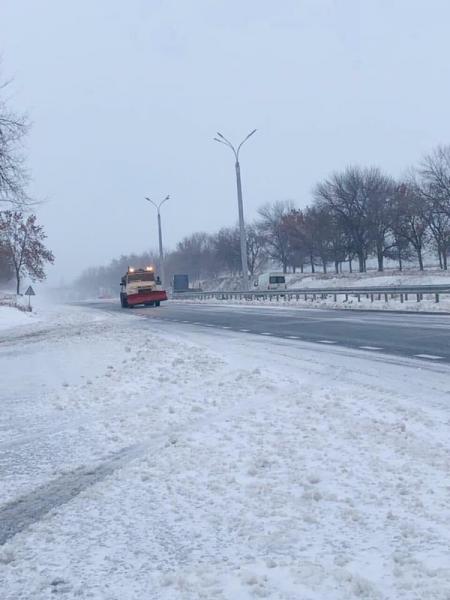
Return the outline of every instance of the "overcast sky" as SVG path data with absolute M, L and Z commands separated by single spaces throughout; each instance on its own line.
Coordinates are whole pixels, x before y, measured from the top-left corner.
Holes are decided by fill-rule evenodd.
M 437 143 L 450 143 L 450 44 L 449 40 L 450 2 L 442 0 L 177 0 L 0 0 L 0 48 L 3 76 L 15 78 L 8 94 L 14 107 L 28 111 L 34 124 L 29 140 L 29 164 L 33 174 L 32 194 L 48 201 L 38 209 L 57 260 L 50 280 L 71 279 L 87 266 L 104 263 L 121 254 L 157 247 L 156 215 L 143 196 L 159 199 L 170 193 L 172 200 L 163 207 L 164 246 L 172 248 L 180 238 L 196 230 L 210 231 L 236 223 L 237 209 L 232 151 L 212 141 L 217 129 L 237 142 L 255 127 L 258 131 L 241 153 L 246 219 L 252 220 L 261 204 L 287 198 L 302 206 L 309 202 L 314 183 L 334 170 L 356 163 L 374 164 L 397 176 Z

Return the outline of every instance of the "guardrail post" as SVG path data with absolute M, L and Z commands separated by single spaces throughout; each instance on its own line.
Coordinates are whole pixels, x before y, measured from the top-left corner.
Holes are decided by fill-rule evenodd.
M 435 296 L 435 303 L 439 303 L 439 293 L 436 293 Z
M 403 303 L 404 301 L 404 296 L 401 292 L 400 297 L 400 302 Z
M 374 295 L 372 294 L 370 294 L 370 299 L 373 304 L 374 299 Z
M 416 297 L 417 302 L 420 302 L 420 294 L 418 293 Z
M 335 294 L 333 295 L 334 299 L 334 302 L 337 302 L 337 294 Z
M 345 300 L 347 303 L 348 299 L 348 293 L 346 293 L 345 296 Z
M 405 301 L 408 301 L 408 293 L 405 293 Z
M 305 292 L 304 296 L 304 300 L 307 301 L 307 295 Z
M 388 300 L 388 294 L 386 293 L 384 295 L 385 301 L 387 304 Z
M 379 292 L 378 297 L 378 301 L 382 300 L 381 299 L 381 295 Z
M 357 301 L 360 302 L 361 296 L 358 292 L 357 297 Z
M 313 301 L 317 300 L 316 299 L 316 295 L 314 292 L 313 297 Z

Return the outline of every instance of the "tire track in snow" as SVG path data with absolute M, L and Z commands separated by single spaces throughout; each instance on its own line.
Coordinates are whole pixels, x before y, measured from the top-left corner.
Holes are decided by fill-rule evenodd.
M 189 419 L 187 423 L 177 427 L 170 426 L 167 430 L 153 435 L 151 442 L 146 441 L 123 448 L 111 455 L 104 461 L 94 466 L 82 466 L 62 475 L 51 481 L 41 485 L 30 492 L 0 507 L 0 546 L 4 545 L 8 540 L 42 518 L 53 509 L 67 503 L 89 487 L 101 481 L 133 460 L 142 457 L 151 450 L 169 443 L 175 443 L 170 439 L 173 433 L 179 439 L 183 434 L 212 423 L 217 419 L 221 420 L 227 416 L 236 414 L 236 406 L 230 409 L 195 419 Z M 249 405 L 244 403 L 237 412 L 237 414 L 245 412 Z
M 0 547 L 5 544 L 8 540 L 42 518 L 52 510 L 67 503 L 79 494 L 91 486 L 101 481 L 133 460 L 143 457 L 151 450 L 155 452 L 165 446 L 175 443 L 185 435 L 202 427 L 212 425 L 217 419 L 220 423 L 225 419 L 245 414 L 250 409 L 256 410 L 259 404 L 259 396 L 244 401 L 238 408 L 234 405 L 227 409 L 197 418 L 188 418 L 187 422 L 181 423 L 175 426 L 171 425 L 165 430 L 152 435 L 151 441 L 146 441 L 123 448 L 111 455 L 101 463 L 93 466 L 82 466 L 62 475 L 51 481 L 41 485 L 30 492 L 0 507 Z M 168 535 L 169 525 L 164 530 L 164 535 Z
M 0 508 L 0 546 L 4 544 L 12 537 L 22 531 L 54 509 L 68 502 L 77 495 L 94 484 L 102 480 L 133 459 L 143 454 L 148 446 L 144 444 L 137 444 L 122 449 L 111 456 L 106 460 L 95 466 L 84 466 L 76 469 L 40 486 L 28 494 L 8 503 Z

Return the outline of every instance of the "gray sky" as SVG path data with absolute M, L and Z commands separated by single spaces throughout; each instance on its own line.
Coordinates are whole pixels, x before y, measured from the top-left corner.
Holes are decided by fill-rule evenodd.
M 286 198 L 302 206 L 309 202 L 312 188 L 318 179 L 351 163 L 376 164 L 396 176 L 437 143 L 450 143 L 450 45 L 448 33 L 450 2 L 442 0 L 126 0 L 0 0 L 0 45 L 4 76 L 16 78 L 9 92 L 13 105 L 28 111 L 34 124 L 29 141 L 29 164 L 33 173 L 32 193 L 49 201 L 38 209 L 57 260 L 51 274 L 52 281 L 69 280 L 87 266 L 104 263 L 121 254 L 157 247 L 156 217 L 151 206 L 143 200 L 145 194 L 158 200 L 170 192 L 172 200 L 164 206 L 165 247 L 173 247 L 181 237 L 196 230 L 211 231 L 237 222 L 233 158 L 230 150 L 211 141 L 217 129 L 237 141 L 255 127 L 258 131 L 241 153 L 246 219 L 253 219 L 260 204 Z

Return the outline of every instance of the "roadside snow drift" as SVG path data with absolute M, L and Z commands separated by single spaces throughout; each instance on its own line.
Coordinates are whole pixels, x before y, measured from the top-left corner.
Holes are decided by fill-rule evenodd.
M 394 359 L 362 358 L 359 353 L 216 331 L 79 308 L 65 308 L 25 338 L 18 330 L 0 345 L 0 359 L 5 377 L 0 394 L 2 507 L 10 528 L 0 552 L 1 600 L 65 598 L 105 600 L 175 600 L 268 598 L 292 600 L 405 599 L 450 599 L 449 369 L 435 365 L 420 370 L 417 363 L 392 364 Z M 38 500 L 49 504 L 25 527 L 19 520 Z M 117 456 L 116 467 L 87 483 L 80 476 L 95 473 Z M 62 499 L 70 479 L 74 492 Z
M 22 311 L 15 307 L 11 306 L 4 306 L 0 305 L 0 331 L 18 327 L 18 326 L 27 325 L 36 321 L 35 315 L 29 312 Z

